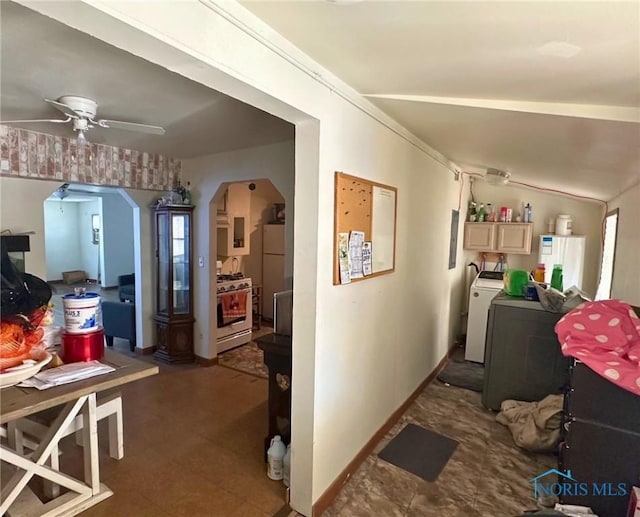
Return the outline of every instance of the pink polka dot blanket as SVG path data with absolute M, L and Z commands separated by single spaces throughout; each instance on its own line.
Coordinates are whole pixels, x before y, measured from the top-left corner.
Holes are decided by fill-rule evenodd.
M 594 302 L 587 302 L 580 305 L 560 319 L 555 328 L 563 355 L 574 357 L 605 378 L 623 388 L 640 396 L 640 319 L 629 305 L 618 300 L 603 300 Z

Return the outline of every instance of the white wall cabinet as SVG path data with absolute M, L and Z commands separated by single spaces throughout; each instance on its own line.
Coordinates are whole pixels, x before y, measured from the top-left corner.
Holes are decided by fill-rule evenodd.
M 506 223 L 484 222 L 480 223 L 470 222 L 465 222 L 464 241 L 463 246 L 465 250 L 484 251 L 490 251 L 503 253 L 520 254 L 530 254 L 531 250 L 532 232 L 532 223 Z

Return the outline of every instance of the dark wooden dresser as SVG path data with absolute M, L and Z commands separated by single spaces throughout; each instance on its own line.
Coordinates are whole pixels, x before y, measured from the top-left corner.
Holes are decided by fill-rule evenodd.
M 601 517 L 625 517 L 630 495 L 593 495 L 592 483 L 611 484 L 612 492 L 616 490 L 619 483 L 624 483 L 627 489 L 640 485 L 640 397 L 619 387 L 588 368 L 585 364 L 575 361 L 570 369 L 569 386 L 565 393 L 562 431 L 564 439 L 560 449 L 559 468 L 581 483 L 587 483 L 590 493 L 586 495 L 566 496 L 561 498 L 563 503 L 588 506 Z M 639 315 L 640 308 L 634 308 Z

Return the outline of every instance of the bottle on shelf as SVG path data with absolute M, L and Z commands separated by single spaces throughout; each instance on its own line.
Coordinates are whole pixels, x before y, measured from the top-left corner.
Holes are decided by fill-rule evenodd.
M 185 191 L 183 200 L 185 205 L 192 205 L 192 195 L 191 191 L 190 182 L 187 182 L 187 185 Z
M 537 282 L 544 283 L 545 279 L 545 272 L 546 272 L 544 263 L 539 263 L 536 268 L 534 275 L 534 280 Z
M 493 208 L 491 203 L 487 203 L 486 205 L 485 212 L 485 221 L 490 222 L 494 222 Z
M 480 203 L 477 214 L 477 221 L 480 222 L 484 222 L 485 220 L 485 211 L 484 204 L 482 203 Z
M 471 201 L 469 207 L 469 222 L 475 222 L 477 221 L 477 217 L 476 204 L 474 201 Z
M 561 292 L 563 291 L 563 269 L 561 264 L 555 264 L 553 268 L 551 282 L 551 287 Z

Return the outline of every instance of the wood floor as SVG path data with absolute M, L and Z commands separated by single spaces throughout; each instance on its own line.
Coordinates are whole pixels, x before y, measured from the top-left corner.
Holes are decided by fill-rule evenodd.
M 106 422 L 100 422 L 100 452 L 102 481 L 115 492 L 113 496 L 82 514 L 89 516 L 200 516 L 259 517 L 274 515 L 285 503 L 286 490 L 283 483 L 267 479 L 262 447 L 267 428 L 267 380 L 219 366 L 208 368 L 193 366 L 172 367 L 161 366 L 161 374 L 123 387 L 125 442 L 125 458 L 119 461 L 109 458 L 107 448 Z M 81 449 L 76 447 L 72 436 L 65 440 L 61 462 L 71 469 L 82 469 Z

